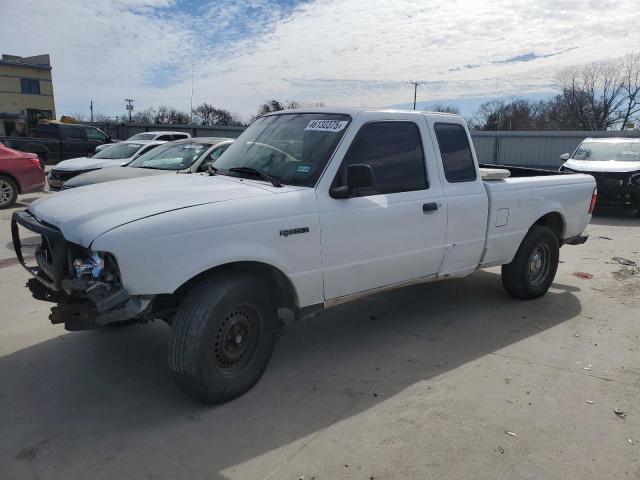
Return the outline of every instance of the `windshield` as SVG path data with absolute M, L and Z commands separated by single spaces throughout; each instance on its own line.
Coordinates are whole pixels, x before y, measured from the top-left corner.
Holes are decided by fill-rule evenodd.
M 615 160 L 618 161 L 640 161 L 640 142 L 583 142 L 577 149 L 572 158 L 576 160 L 601 161 Z
M 206 143 L 178 143 L 180 144 L 171 143 L 157 148 L 139 157 L 128 165 L 131 167 L 156 169 L 165 170 L 182 170 L 188 168 L 207 150 L 213 145 Z
M 147 133 L 138 133 L 140 134 L 136 134 L 129 138 L 129 140 L 154 140 L 156 136 L 155 134 Z
M 129 143 L 121 142 L 109 146 L 101 150 L 93 156 L 93 158 L 100 159 L 126 159 L 131 157 L 144 145 L 139 143 Z
M 309 113 L 297 114 L 293 113 L 262 117 L 255 121 L 226 151 L 215 163 L 218 173 L 234 176 L 245 176 L 240 172 L 229 172 L 230 168 L 247 167 L 262 171 L 275 178 L 282 183 L 306 186 L 314 186 L 345 131 L 351 119 L 348 115 L 320 113 Z

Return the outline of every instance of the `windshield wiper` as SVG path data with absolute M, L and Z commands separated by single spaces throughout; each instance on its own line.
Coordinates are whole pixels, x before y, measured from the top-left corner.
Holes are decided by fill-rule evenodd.
M 208 165 L 207 170 L 209 176 L 213 176 L 218 174 L 218 169 L 212 165 Z
M 266 173 L 260 170 L 255 169 L 251 167 L 234 167 L 227 169 L 232 172 L 251 174 L 258 176 L 263 179 L 270 182 L 273 186 L 279 188 L 284 187 L 281 183 L 273 177 Z

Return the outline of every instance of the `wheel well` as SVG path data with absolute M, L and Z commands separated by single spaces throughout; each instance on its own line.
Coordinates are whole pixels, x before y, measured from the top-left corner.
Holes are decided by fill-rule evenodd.
M 266 263 L 251 261 L 243 261 L 230 263 L 218 266 L 200 273 L 186 282 L 175 291 L 172 295 L 174 302 L 179 303 L 189 290 L 193 286 L 204 277 L 214 272 L 228 270 L 240 271 L 252 274 L 261 278 L 270 289 L 277 302 L 278 308 L 287 308 L 296 311 L 298 308 L 298 298 L 294 287 L 290 280 L 282 271 L 275 267 Z
M 20 194 L 22 193 L 21 190 L 21 185 L 19 181 L 12 175 L 8 173 L 4 172 L 0 172 L 0 177 L 5 177 L 11 180 L 16 184 L 18 192 L 16 193 Z
M 539 225 L 545 226 L 549 228 L 553 231 L 557 238 L 559 242 L 562 240 L 562 236 L 564 231 L 564 222 L 563 218 L 561 214 L 557 212 L 550 212 L 537 220 L 534 224 Z

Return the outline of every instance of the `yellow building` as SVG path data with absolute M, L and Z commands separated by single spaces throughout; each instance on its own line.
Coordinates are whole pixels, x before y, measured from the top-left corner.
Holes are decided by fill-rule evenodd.
M 29 129 L 37 124 L 39 119 L 55 119 L 55 110 L 50 59 L 48 54 L 26 57 L 3 54 L 0 63 L 0 135 L 24 135 Z

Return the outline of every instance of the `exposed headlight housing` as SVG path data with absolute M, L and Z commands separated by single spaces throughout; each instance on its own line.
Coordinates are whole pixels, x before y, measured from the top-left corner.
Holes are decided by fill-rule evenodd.
M 99 252 L 93 252 L 89 258 L 76 258 L 73 263 L 75 278 L 81 280 L 88 280 L 92 279 L 97 280 L 101 278 L 104 267 L 104 261 Z
M 111 254 L 104 252 L 91 252 L 88 257 L 84 256 L 75 258 L 72 264 L 75 278 L 80 280 L 106 282 L 110 283 L 118 280 L 118 268 L 114 258 Z

